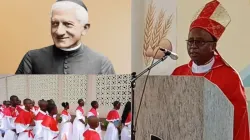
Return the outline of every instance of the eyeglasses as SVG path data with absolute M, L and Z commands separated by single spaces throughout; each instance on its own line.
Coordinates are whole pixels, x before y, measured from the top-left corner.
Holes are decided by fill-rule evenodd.
M 217 41 L 209 41 L 195 40 L 186 40 L 188 46 L 191 46 L 195 44 L 197 46 L 203 46 L 208 43 L 214 43 Z

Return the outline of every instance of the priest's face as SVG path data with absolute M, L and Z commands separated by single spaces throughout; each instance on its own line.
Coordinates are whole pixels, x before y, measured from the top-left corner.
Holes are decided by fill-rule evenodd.
M 18 106 L 18 99 L 19 101 L 18 97 L 13 97 L 10 101 L 12 106 L 15 107 L 17 104 Z
M 84 25 L 82 25 L 78 19 L 76 17 L 76 10 L 74 9 L 55 9 L 52 11 L 51 24 L 51 32 L 52 38 L 56 47 L 61 48 L 71 48 L 77 46 L 80 42 L 81 37 L 83 34 L 85 30 Z
M 27 99 L 23 101 L 25 102 L 24 103 L 25 109 L 29 111 L 33 106 L 32 105 L 32 101 Z
M 193 28 L 189 33 L 188 39 L 187 42 L 187 50 L 190 57 L 197 65 L 203 65 L 209 61 L 214 55 L 214 52 L 216 48 L 216 39 L 209 33 L 205 30 L 200 28 Z
M 48 103 L 45 101 L 41 101 L 39 105 L 40 109 L 45 112 L 47 108 Z

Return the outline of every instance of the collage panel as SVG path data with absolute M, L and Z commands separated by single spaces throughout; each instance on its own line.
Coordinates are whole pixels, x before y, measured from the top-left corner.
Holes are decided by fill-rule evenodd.
M 24 1 L 4 1 L 0 6 L 0 15 L 6 21 L 1 23 L 0 29 L 4 34 L 0 35 L 1 39 L 0 44 L 3 53 L 0 57 L 0 65 L 3 65 L 0 70 L 0 74 L 127 74 L 131 73 L 131 16 L 130 1 L 120 1 L 108 0 L 99 2 L 88 0 L 50 0 L 34 2 L 26 0 Z
M 249 40 L 249 19 L 238 15 L 246 15 L 246 12 L 250 12 L 250 5 L 249 0 L 245 0 L 238 2 L 231 0 L 193 0 L 189 1 L 177 0 L 140 0 L 136 1 L 132 1 L 131 41 L 132 45 L 132 60 L 131 65 L 133 74 L 132 86 L 134 93 L 132 91 L 133 116 L 134 122 L 132 126 L 132 134 L 137 139 L 152 139 L 156 140 L 165 139 L 175 140 L 186 139 L 212 139 L 249 140 L 250 136 L 249 123 L 250 115 L 249 102 L 250 104 L 249 79 Z
M 89 135 L 92 137 L 96 136 L 102 139 L 120 139 L 121 136 L 124 139 L 129 138 L 129 129 L 131 125 L 131 96 L 130 83 L 126 82 L 130 80 L 130 75 L 9 75 L 5 76 L 3 75 L 0 79 L 1 96 L 0 100 L 1 104 L 1 139 L 37 139 L 48 140 L 56 138 L 62 140 L 88 139 Z M 116 86 L 120 88 L 111 88 Z
M 250 21 L 247 15 L 250 11 L 250 0 L 237 1 L 233 0 L 127 0 L 120 1 L 114 0 L 97 1 L 89 0 L 57 0 L 35 1 L 26 0 L 24 1 L 2 1 L 0 5 L 1 26 L 0 43 L 1 48 L 0 63 L 0 140 L 197 140 L 250 140 L 250 68 L 249 41 Z

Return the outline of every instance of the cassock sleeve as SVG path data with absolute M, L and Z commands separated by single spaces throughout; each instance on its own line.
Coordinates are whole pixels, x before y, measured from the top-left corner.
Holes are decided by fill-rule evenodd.
M 101 74 L 115 74 L 115 71 L 111 62 L 108 58 L 104 57 L 102 61 L 101 72 Z
M 32 63 L 31 59 L 30 52 L 31 51 L 27 52 L 20 63 L 18 68 L 17 69 L 15 74 L 32 74 Z
M 247 108 L 247 104 L 245 91 L 241 80 L 236 72 L 234 72 L 232 73 L 227 74 L 226 78 L 227 82 L 226 87 L 229 87 L 224 90 L 224 91 L 226 95 L 231 102 L 234 106 L 234 140 L 248 140 L 250 139 L 249 132 L 249 126 Z

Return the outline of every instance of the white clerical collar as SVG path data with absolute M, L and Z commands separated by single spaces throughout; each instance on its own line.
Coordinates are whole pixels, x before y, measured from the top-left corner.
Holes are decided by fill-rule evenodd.
M 72 51 L 76 50 L 81 47 L 82 43 L 81 43 L 75 47 L 71 48 L 60 48 L 61 50 L 66 51 Z
M 91 128 L 88 129 L 91 131 L 97 132 L 97 131 Z
M 209 71 L 212 67 L 215 61 L 215 60 L 214 56 L 211 61 L 210 59 L 210 62 L 208 64 L 197 66 L 199 65 L 196 65 L 193 61 L 192 66 L 192 72 L 195 73 L 204 73 Z

